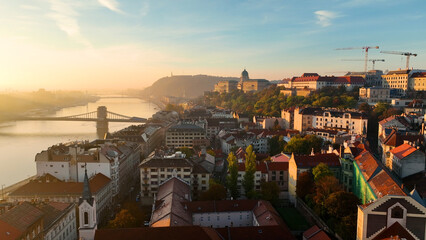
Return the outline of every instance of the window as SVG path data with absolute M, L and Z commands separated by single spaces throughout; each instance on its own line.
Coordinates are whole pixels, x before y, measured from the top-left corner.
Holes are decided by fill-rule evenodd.
M 403 217 L 403 209 L 401 207 L 397 206 L 395 207 L 391 210 L 391 217 L 393 218 L 397 218 L 402 219 Z
M 88 220 L 89 216 L 88 218 L 88 212 L 84 212 L 84 225 L 88 225 L 89 224 Z

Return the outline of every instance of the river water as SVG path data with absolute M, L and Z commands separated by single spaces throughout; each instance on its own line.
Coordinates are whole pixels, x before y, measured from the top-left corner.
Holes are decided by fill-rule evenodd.
M 97 139 L 96 122 L 34 121 L 16 121 L 18 122 L 0 123 L 0 185 L 8 186 L 14 183 L 36 174 L 35 155 L 53 145 L 62 142 L 66 142 L 78 140 L 92 140 Z M 157 110 L 156 105 L 137 98 L 123 98 L 103 97 L 96 102 L 88 104 L 84 106 L 71 107 L 62 109 L 51 115 L 45 115 L 55 117 L 75 115 L 89 112 L 96 111 L 98 106 L 106 106 L 108 111 L 132 117 L 150 118 Z M 109 122 L 109 131 L 113 132 L 133 124 L 131 123 L 113 123 Z

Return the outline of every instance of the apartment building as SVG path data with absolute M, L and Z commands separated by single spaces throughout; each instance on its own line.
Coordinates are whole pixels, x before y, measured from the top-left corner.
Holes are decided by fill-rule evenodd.
M 363 77 L 357 76 L 338 76 L 340 77 L 333 76 L 321 76 L 316 73 L 305 73 L 299 77 L 293 77 L 290 82 L 290 88 L 305 89 L 317 90 L 326 87 L 337 87 L 344 86 L 347 90 L 351 90 L 355 87 L 363 87 L 366 83 Z
M 186 123 L 179 123 L 172 126 L 166 131 L 166 147 L 177 148 L 185 147 L 192 148 L 198 145 L 206 145 L 206 130 L 203 128 L 194 124 Z
M 89 178 L 90 177 L 100 173 L 111 179 L 112 195 L 116 196 L 125 194 L 138 178 L 139 170 L 138 172 L 137 167 L 140 162 L 140 151 L 139 144 L 132 142 L 128 142 L 116 140 L 97 140 L 90 143 L 86 141 L 84 142 L 73 142 L 55 145 L 37 154 L 35 158 L 37 171 L 37 176 L 42 176 L 46 174 L 50 174 L 55 177 L 63 181 L 70 182 L 82 182 L 84 178 L 84 173 L 87 168 Z
M 380 102 L 389 102 L 390 100 L 390 90 L 389 88 L 375 87 L 371 87 L 367 88 L 360 88 L 359 91 L 359 99 L 362 101 L 373 104 Z
M 416 91 L 426 91 L 426 72 L 416 72 L 418 73 L 413 73 L 409 79 L 408 87 L 413 90 Z
M 383 74 L 382 77 L 382 87 L 387 88 L 396 89 L 399 94 L 401 95 L 405 94 L 405 93 L 409 87 L 408 82 L 408 78 L 409 80 L 412 71 L 408 69 L 404 70 L 398 69 L 400 70 L 392 71 L 388 72 L 387 74 Z
M 310 171 L 314 167 L 318 165 L 319 163 L 323 163 L 329 166 L 330 170 L 332 170 L 336 178 L 340 178 L 341 165 L 339 160 L 339 156 L 333 153 L 326 153 L 328 154 L 300 155 L 296 155 L 292 154 L 289 163 L 289 177 L 288 184 L 289 198 L 292 203 L 296 203 L 296 189 L 298 177 L 302 172 Z
M 362 134 L 366 133 L 368 121 L 368 117 L 365 113 L 353 110 L 343 110 L 335 109 L 317 108 L 308 107 L 304 108 L 294 108 L 294 130 L 305 131 L 309 129 L 327 129 L 341 131 L 345 131 L 349 133 Z
M 192 194 L 196 198 L 200 192 L 208 190 L 209 185 L 210 173 L 206 169 L 196 162 L 187 159 L 179 152 L 170 156 L 151 156 L 146 159 L 139 165 L 141 180 L 141 196 L 145 202 L 150 204 L 158 190 L 158 187 L 164 182 L 173 177 L 176 177 L 186 182 L 191 186 Z

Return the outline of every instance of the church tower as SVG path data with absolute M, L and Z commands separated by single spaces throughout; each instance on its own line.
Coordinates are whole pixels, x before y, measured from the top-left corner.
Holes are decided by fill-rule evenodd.
M 87 174 L 87 169 L 85 169 L 85 173 L 83 187 L 83 192 L 82 196 L 79 201 L 79 235 L 81 240 L 93 240 L 94 238 L 97 227 L 96 206 L 96 202 L 91 193 L 89 182 Z

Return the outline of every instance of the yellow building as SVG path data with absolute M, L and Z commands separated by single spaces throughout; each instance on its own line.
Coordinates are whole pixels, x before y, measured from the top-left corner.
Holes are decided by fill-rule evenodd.
M 237 89 L 238 82 L 233 80 L 228 80 L 226 81 L 221 81 L 216 84 L 215 83 L 214 90 L 215 92 L 219 92 L 221 93 L 223 92 L 228 93 L 234 90 L 238 90 Z
M 400 69 L 395 71 L 391 71 L 386 74 L 382 75 L 382 86 L 385 88 L 397 89 L 398 93 L 402 94 L 403 93 L 408 89 L 408 81 L 410 74 L 410 70 L 400 70 Z
M 417 91 L 426 91 L 426 72 L 419 72 L 411 75 L 408 82 L 409 82 L 409 88 L 414 90 Z

